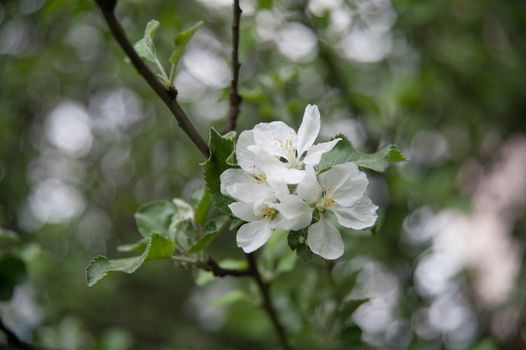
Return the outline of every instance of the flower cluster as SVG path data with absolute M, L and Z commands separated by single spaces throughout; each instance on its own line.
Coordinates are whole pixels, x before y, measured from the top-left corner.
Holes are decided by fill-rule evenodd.
M 340 139 L 335 139 L 329 142 L 314 144 L 320 130 L 320 114 L 316 105 L 307 105 L 302 122 L 297 133 L 283 122 L 259 123 L 251 130 L 240 133 L 236 146 L 235 153 L 240 169 L 231 168 L 220 174 L 221 193 L 236 200 L 229 207 L 233 215 L 247 222 L 239 228 L 236 238 L 238 246 L 248 253 L 260 248 L 270 237 L 274 229 L 291 230 L 301 230 L 307 228 L 307 243 L 312 252 L 326 259 L 335 259 L 343 255 L 343 242 L 339 232 L 332 222 L 334 217 L 341 226 L 354 229 L 362 229 L 372 226 L 377 218 L 377 208 L 365 194 L 368 181 L 365 174 L 353 163 L 342 163 L 320 173 L 316 173 L 316 167 L 319 163 L 323 154 L 333 149 Z

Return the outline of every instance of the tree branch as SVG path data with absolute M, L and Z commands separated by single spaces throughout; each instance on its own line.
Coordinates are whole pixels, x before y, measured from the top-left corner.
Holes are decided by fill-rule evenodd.
M 233 3 L 232 36 L 232 47 L 231 64 L 232 74 L 231 87 L 229 99 L 230 106 L 229 107 L 226 132 L 231 131 L 235 129 L 237 120 L 240 110 L 240 106 L 242 99 L 238 92 L 238 88 L 239 72 L 241 64 L 239 61 L 239 42 L 240 20 L 242 11 L 239 5 L 239 0 L 234 0 Z
M 262 296 L 263 302 L 262 306 L 270 318 L 281 343 L 283 349 L 288 350 L 292 349 L 288 343 L 287 337 L 283 326 L 278 319 L 277 314 L 272 304 L 269 289 L 269 284 L 263 281 L 262 277 L 258 269 L 255 257 L 253 254 L 246 254 L 246 256 L 252 276 L 255 280 Z
M 229 269 L 221 268 L 216 261 L 211 258 L 209 258 L 207 262 L 199 265 L 199 267 L 203 268 L 204 270 L 212 272 L 214 276 L 218 277 L 233 276 L 239 277 L 248 276 L 252 276 L 252 271 L 249 269 L 237 270 L 239 269 Z
M 155 75 L 142 60 L 136 52 L 132 45 L 127 38 L 121 26 L 116 18 L 115 13 L 116 0 L 95 0 L 102 13 L 105 20 L 109 27 L 112 34 L 138 72 L 161 99 L 169 109 L 177 121 L 180 127 L 187 135 L 197 147 L 204 156 L 208 157 L 209 153 L 209 149 L 207 144 L 199 134 L 186 114 L 176 99 L 177 91 L 173 86 L 167 89 L 163 86 Z
M 45 348 L 41 347 L 25 342 L 18 338 L 18 336 L 6 326 L 0 317 L 0 329 L 5 335 L 7 339 L 7 344 L 0 344 L 0 349 L 18 349 L 39 350 L 50 350 Z

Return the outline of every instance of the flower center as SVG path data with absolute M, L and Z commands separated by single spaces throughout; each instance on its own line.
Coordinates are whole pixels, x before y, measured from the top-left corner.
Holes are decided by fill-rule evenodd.
M 315 207 L 319 209 L 328 209 L 335 205 L 335 201 L 333 197 L 332 193 L 328 193 L 327 189 L 322 189 L 322 191 L 321 195 L 318 199 L 315 204 Z
M 256 181 L 260 184 L 266 185 L 268 183 L 267 180 L 266 175 L 264 174 L 262 174 L 258 176 L 255 176 Z
M 275 139 L 276 144 L 285 152 L 284 157 L 287 162 L 288 167 L 291 168 L 296 168 L 301 165 L 301 161 L 300 163 L 297 158 L 295 146 L 292 140 L 290 139 Z
M 273 219 L 277 216 L 278 212 L 275 208 L 272 208 L 268 206 L 267 205 L 264 209 L 263 207 L 263 217 L 271 219 Z

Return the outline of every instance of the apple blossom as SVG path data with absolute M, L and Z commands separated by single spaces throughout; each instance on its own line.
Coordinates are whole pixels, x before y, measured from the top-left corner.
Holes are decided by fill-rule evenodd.
M 307 243 L 312 252 L 326 259 L 336 259 L 343 254 L 343 242 L 339 232 L 330 221 L 329 213 L 334 214 L 338 223 L 344 227 L 358 230 L 370 227 L 376 222 L 377 216 L 376 212 L 378 208 L 365 193 L 368 183 L 366 176 L 354 163 L 343 163 L 334 166 L 327 171 L 317 175 L 312 167 L 307 167 L 305 179 L 297 186 L 297 194 L 307 203 L 319 212 L 319 221 L 311 225 L 308 229 Z

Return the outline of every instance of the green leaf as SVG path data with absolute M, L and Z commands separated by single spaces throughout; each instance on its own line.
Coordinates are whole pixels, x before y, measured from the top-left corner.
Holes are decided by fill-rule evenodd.
M 5 301 L 11 298 L 13 294 L 14 288 L 25 281 L 27 277 L 27 270 L 24 261 L 17 257 L 13 255 L 6 255 L 1 257 L 0 258 L 0 301 Z
M 496 350 L 499 348 L 498 347 L 493 340 L 489 338 L 485 338 L 485 339 L 479 341 L 470 347 L 469 350 Z
M 342 322 L 346 322 L 349 318 L 360 306 L 369 301 L 369 299 L 354 299 L 352 300 L 346 301 L 341 307 L 339 311 L 339 315 Z
M 228 223 L 230 219 L 230 215 L 222 215 L 211 220 L 206 223 L 204 227 L 204 235 L 196 242 L 193 245 L 188 251 L 190 254 L 194 254 L 203 250 L 207 248 L 213 241 L 221 231 L 225 228 Z
M 195 240 L 196 236 L 196 230 L 193 222 L 194 214 L 193 208 L 186 202 L 180 199 L 174 199 L 173 203 L 176 209 L 171 222 L 169 230 L 171 239 L 174 239 L 178 246 L 185 250 L 189 249 Z
M 401 152 L 397 146 L 392 144 L 385 146 L 378 151 L 372 154 L 367 154 L 357 151 L 350 142 L 344 135 L 339 135 L 335 138 L 342 138 L 331 151 L 323 155 L 319 165 L 320 172 L 326 171 L 331 167 L 338 164 L 349 162 L 354 162 L 357 166 L 379 172 L 385 171 L 391 162 L 392 163 L 407 160 L 407 156 Z
M 13 231 L 0 228 L 0 245 L 5 244 L 11 243 L 15 243 L 20 241 L 20 238 L 18 234 L 17 234 Z
M 155 47 L 153 41 L 153 37 L 158 28 L 160 24 L 158 20 L 152 20 L 147 23 L 144 34 L 144 37 L 135 44 L 134 49 L 138 52 L 139 56 L 152 62 L 158 61 Z
M 230 134 L 222 136 L 213 128 L 211 128 L 209 141 L 210 153 L 209 159 L 203 164 L 204 176 L 206 188 L 214 205 L 223 213 L 230 214 L 228 205 L 234 201 L 227 197 L 223 196 L 220 190 L 220 176 L 224 171 L 230 167 L 227 160 L 234 152 L 235 143 L 234 140 L 235 134 Z
M 195 207 L 194 214 L 194 220 L 196 224 L 203 225 L 205 224 L 206 218 L 210 204 L 210 197 L 208 193 L 204 187 L 203 187 L 198 190 L 194 192 L 190 201 L 190 203 Z
M 201 270 L 197 270 L 194 279 L 197 286 L 202 286 L 212 281 L 216 278 L 213 274 L 212 272 Z
M 170 237 L 169 229 L 172 222 L 172 219 L 177 212 L 177 208 L 171 201 L 156 201 L 154 202 L 146 203 L 139 208 L 135 214 L 136 223 L 139 231 L 143 237 L 148 237 L 153 232 L 164 235 L 166 237 Z
M 129 244 L 119 245 L 116 249 L 120 252 L 143 252 L 146 247 L 148 244 L 149 240 L 150 239 L 145 237 L 137 242 Z
M 249 301 L 250 299 L 248 295 L 243 291 L 238 289 L 233 290 L 229 291 L 217 299 L 213 301 L 213 306 L 222 307 L 235 303 L 239 301 L 245 300 Z
M 199 21 L 191 27 L 177 34 L 174 39 L 175 49 L 170 56 L 169 61 L 176 67 L 182 55 L 187 44 L 194 34 L 199 28 L 203 23 L 203 21 Z
M 115 272 L 122 272 L 130 274 L 134 273 L 144 262 L 157 259 L 170 258 L 175 248 L 173 242 L 164 236 L 156 233 L 153 233 L 150 237 L 147 245 L 143 253 L 139 256 L 134 257 L 111 260 L 103 256 L 98 256 L 90 262 L 86 269 L 86 276 L 87 284 L 91 287 L 107 276 Z
M 310 260 L 313 256 L 312 252 L 306 243 L 307 237 L 307 233 L 304 229 L 300 231 L 290 231 L 287 237 L 287 241 L 289 246 L 291 250 L 295 251 L 300 258 L 304 261 Z

